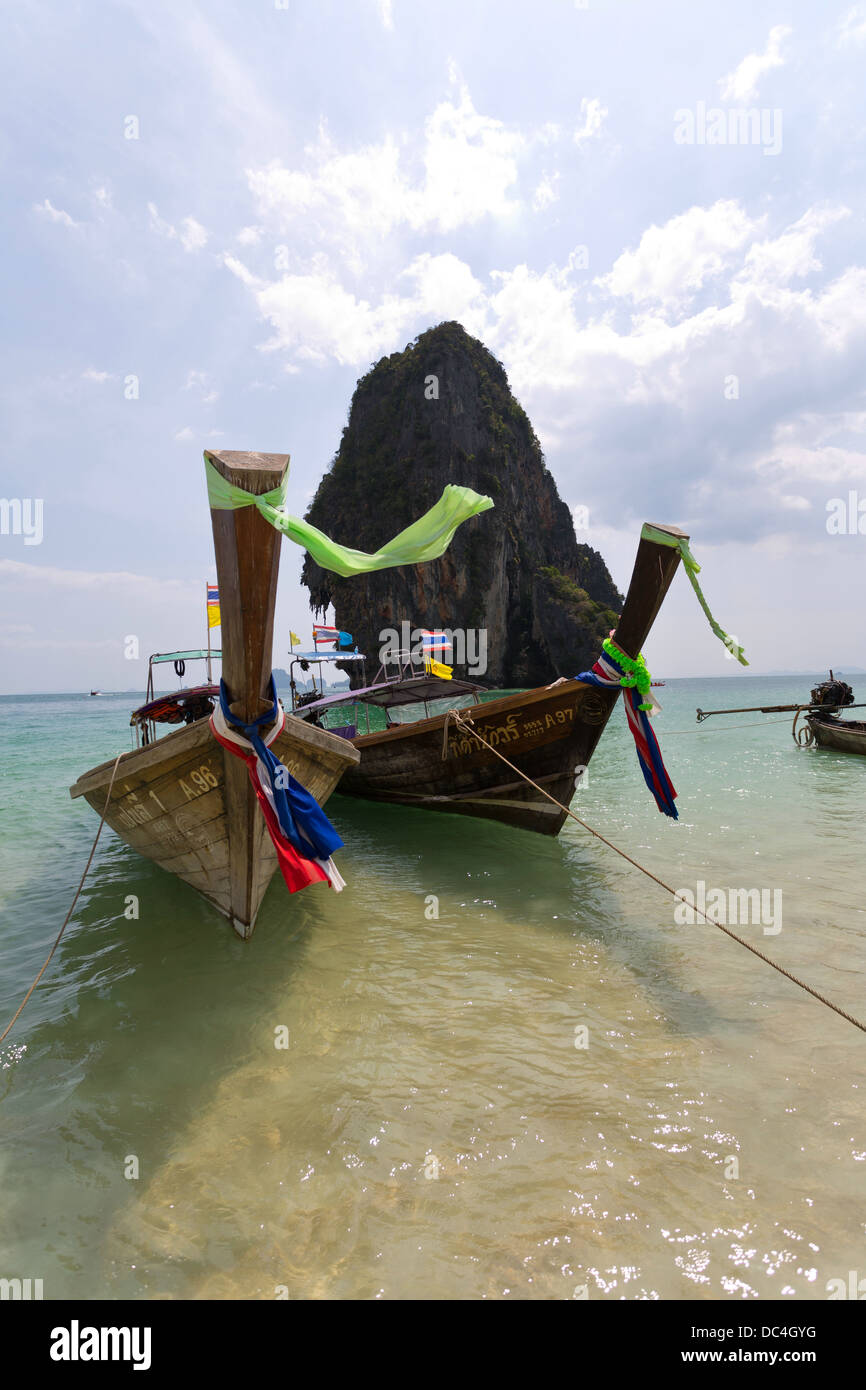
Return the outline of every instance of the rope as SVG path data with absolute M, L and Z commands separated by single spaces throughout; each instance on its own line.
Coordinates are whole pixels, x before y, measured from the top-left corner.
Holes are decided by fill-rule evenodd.
M 85 879 L 90 868 L 105 820 L 119 762 L 123 754 L 118 753 L 113 766 L 105 801 L 97 831 L 83 872 L 71 904 L 58 934 L 45 961 L 15 1014 L 0 1038 L 0 1045 L 5 1040 L 19 1017 L 47 968 L 56 950 L 62 936 L 69 922 L 83 887 Z
M 775 720 L 755 721 L 734 726 L 728 725 L 721 725 L 713 726 L 709 729 L 703 727 L 697 729 L 693 728 L 682 730 L 662 730 L 666 738 L 673 735 L 686 734 L 699 734 L 703 735 L 708 732 L 721 731 L 728 731 L 754 727 L 763 727 L 777 723 L 788 722 L 787 718 L 783 720 Z
M 853 1016 L 726 926 L 711 919 L 701 908 L 689 903 L 674 889 L 589 825 L 541 787 L 506 758 L 484 738 L 458 710 L 450 710 L 445 717 L 445 726 L 447 731 L 448 719 L 452 717 L 457 725 L 465 729 L 505 763 L 525 781 L 577 823 L 676 899 L 693 908 L 709 925 L 714 926 L 744 947 L 779 973 L 798 986 L 864 1033 L 866 1033 L 866 1023 Z

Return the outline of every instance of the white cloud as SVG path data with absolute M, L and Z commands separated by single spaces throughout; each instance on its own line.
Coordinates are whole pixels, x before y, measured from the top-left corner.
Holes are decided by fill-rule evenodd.
M 758 96 L 758 84 L 765 73 L 771 70 L 784 65 L 785 60 L 781 52 L 783 42 L 792 32 L 791 27 L 784 25 L 777 25 L 770 30 L 764 54 L 748 54 L 733 71 L 719 80 L 722 99 L 743 102 L 749 101 Z
M 34 211 L 52 221 L 71 229 L 80 226 L 66 211 L 54 207 L 47 196 L 41 204 L 34 204 Z
M 105 209 L 110 209 L 112 206 L 112 198 L 110 190 L 102 185 L 94 190 L 94 196 L 98 204 Z
M 194 252 L 203 248 L 208 239 L 208 234 L 205 228 L 191 216 L 186 216 L 181 223 L 182 229 L 180 235 L 181 244 L 186 251 Z
M 151 231 L 170 240 L 179 239 L 184 251 L 195 252 L 203 248 L 209 238 L 205 228 L 190 215 L 182 220 L 180 234 L 174 225 L 161 217 L 157 207 L 152 201 L 147 203 Z
M 175 433 L 174 437 L 175 441 L 184 443 L 192 441 L 195 436 L 193 431 L 188 425 Z
M 157 206 L 152 202 L 148 202 L 147 207 L 149 218 L 149 223 L 151 230 L 162 236 L 171 239 L 176 238 L 177 234 L 175 227 L 171 224 L 160 217 Z
M 517 207 L 510 194 L 518 179 L 517 157 L 527 144 L 524 137 L 498 120 L 478 114 L 464 85 L 456 96 L 442 101 L 426 120 L 420 156 L 421 178 L 402 168 L 400 142 L 389 134 L 383 141 L 348 152 L 338 151 L 324 131 L 307 153 L 308 169 L 287 168 L 276 160 L 264 168 L 248 170 L 248 179 L 261 218 L 286 232 L 300 225 L 313 228 L 319 243 L 324 239 L 351 253 L 361 243 L 377 243 L 396 228 L 446 233 L 489 217 L 509 217 Z
M 581 98 L 580 112 L 582 123 L 574 132 L 574 143 L 579 145 L 584 141 L 592 138 L 600 134 L 609 110 L 603 106 L 598 98 Z
M 383 25 L 387 30 L 392 30 L 394 26 L 393 11 L 393 0 L 376 0 Z
M 88 368 L 83 371 L 81 375 L 83 380 L 91 381 L 96 383 L 101 384 L 109 380 L 114 379 L 114 375 L 107 371 Z
M 653 225 L 644 232 L 636 250 L 622 252 L 609 273 L 596 282 L 614 296 L 630 298 L 636 304 L 657 304 L 663 311 L 677 308 L 689 300 L 706 282 L 731 264 L 737 252 L 756 230 L 757 224 L 750 219 L 735 200 L 718 200 L 709 208 L 695 206 L 671 219 L 661 227 Z
M 866 42 L 866 8 L 861 3 L 852 7 L 839 23 L 837 43 L 839 47 L 858 46 Z
M 802 277 L 821 268 L 821 263 L 815 254 L 815 242 L 818 236 L 836 222 L 850 215 L 850 209 L 838 206 L 832 207 L 812 208 L 779 237 L 753 244 L 746 255 L 742 278 L 749 281 L 759 281 L 764 284 L 787 284 L 793 277 Z
M 102 572 L 63 569 L 56 567 L 0 559 L 0 580 L 16 589 L 34 589 L 74 591 L 107 591 L 140 594 L 142 586 L 167 597 L 180 592 L 190 592 L 190 581 L 148 577 L 124 571 Z
M 256 245 L 260 241 L 262 234 L 262 227 L 250 225 L 241 229 L 236 238 L 239 244 L 246 246 Z
M 210 383 L 208 374 L 200 370 L 192 369 L 188 372 L 186 381 L 183 390 L 188 391 L 196 390 L 204 404 L 211 404 L 218 399 L 219 393 Z
M 557 201 L 559 197 L 558 185 L 560 181 L 560 175 L 558 171 L 550 175 L 544 175 L 539 182 L 534 192 L 532 204 L 535 211 L 542 211 Z

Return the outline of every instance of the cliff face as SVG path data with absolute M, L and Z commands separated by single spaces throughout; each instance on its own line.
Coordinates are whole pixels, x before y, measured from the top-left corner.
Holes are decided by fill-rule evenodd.
M 511 392 L 502 365 L 455 321 L 432 328 L 401 352 L 382 359 L 358 382 L 338 452 L 307 513 L 307 519 L 339 542 L 372 552 L 434 504 L 447 483 L 460 483 L 492 497 L 495 507 L 463 524 L 444 557 L 427 564 L 343 579 L 322 570 L 308 556 L 302 574 L 315 610 L 334 604 L 337 626 L 352 633 L 359 649 L 368 655 L 368 679 L 375 674 L 381 631 L 408 621 L 413 628 L 487 629 L 488 663 L 484 681 L 496 687 L 540 685 L 562 675 L 573 675 L 593 662 L 623 603 L 599 553 L 576 540 L 571 514 L 559 496 L 529 420 Z

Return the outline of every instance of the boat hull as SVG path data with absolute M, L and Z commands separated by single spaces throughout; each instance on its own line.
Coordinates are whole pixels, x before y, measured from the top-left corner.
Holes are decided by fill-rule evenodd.
M 339 792 L 368 799 L 491 820 L 548 835 L 557 835 L 567 814 L 523 778 L 529 778 L 566 808 L 572 799 L 580 771 L 587 767 L 620 692 L 604 690 L 576 680 L 564 680 L 543 688 L 507 696 L 462 710 L 462 716 L 472 721 L 479 734 L 519 770 L 517 774 L 491 750 L 444 714 L 352 740 L 361 757 L 360 764 L 344 773 Z
M 133 849 L 190 885 L 231 921 L 240 936 L 251 936 L 259 907 L 277 864 L 276 854 L 245 766 L 218 744 L 205 718 L 120 758 L 105 823 Z M 270 748 L 320 804 L 324 804 L 345 771 L 356 764 L 360 755 L 344 740 L 287 715 L 285 727 Z M 81 796 L 101 815 L 115 760 L 111 760 L 82 775 L 69 791 L 73 798 Z
M 823 720 L 814 716 L 807 716 L 807 722 L 814 736 L 815 743 L 821 747 L 849 753 L 866 755 L 866 723 L 840 720 Z

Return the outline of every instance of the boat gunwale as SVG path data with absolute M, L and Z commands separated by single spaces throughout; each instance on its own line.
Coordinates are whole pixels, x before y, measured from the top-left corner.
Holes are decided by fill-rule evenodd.
M 566 678 L 543 687 L 535 687 L 496 699 L 465 706 L 456 706 L 463 715 L 471 715 L 481 711 L 494 716 L 508 709 L 540 703 L 580 689 L 599 690 L 588 682 Z M 445 720 L 452 711 L 448 710 L 423 720 L 396 725 L 387 729 L 356 736 L 351 742 L 356 749 L 369 748 L 380 742 L 389 742 L 419 734 L 436 732 L 442 729 Z M 621 691 L 610 692 L 617 696 Z
M 134 774 L 151 767 L 180 751 L 179 745 L 188 740 L 191 749 L 211 743 L 216 751 L 219 747 L 210 728 L 210 718 L 202 718 L 194 723 L 172 731 L 145 747 L 129 750 L 121 755 L 118 765 L 118 777 Z M 360 755 L 350 741 L 298 718 L 286 712 L 286 724 L 279 737 L 289 735 L 308 748 L 314 748 L 333 755 L 337 763 L 342 762 L 354 766 L 360 761 Z M 71 798 L 75 799 L 108 783 L 116 760 L 112 758 L 84 772 L 69 789 Z

